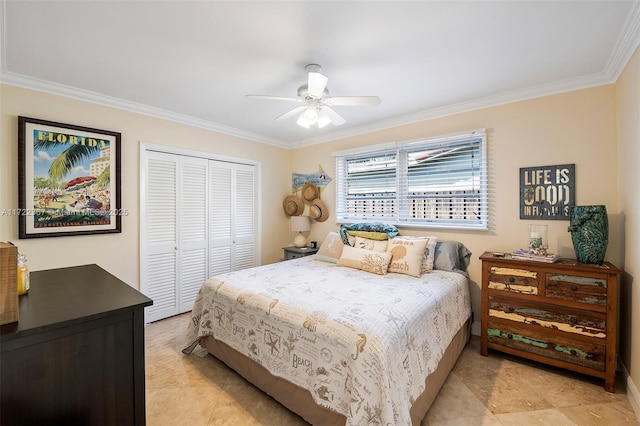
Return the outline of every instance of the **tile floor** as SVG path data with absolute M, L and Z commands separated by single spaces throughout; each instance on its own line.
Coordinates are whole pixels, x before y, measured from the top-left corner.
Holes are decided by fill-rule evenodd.
M 448 378 L 423 422 L 422 426 L 451 425 L 515 425 L 519 426 L 540 425 L 640 425 L 627 399 L 622 380 L 618 380 L 618 388 L 615 394 L 604 392 L 601 380 L 534 363 L 493 351 L 487 358 L 479 355 L 479 337 L 473 336 Z M 146 402 L 147 424 L 151 426 L 208 425 L 307 425 L 303 420 L 248 383 L 225 365 L 206 353 L 199 347 L 191 356 L 185 356 L 180 352 L 189 316 L 185 314 L 147 325 L 145 330 L 146 348 Z

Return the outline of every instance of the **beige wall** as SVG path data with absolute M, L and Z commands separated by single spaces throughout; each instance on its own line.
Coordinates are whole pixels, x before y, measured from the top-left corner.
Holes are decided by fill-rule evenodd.
M 281 248 L 291 242 L 287 219 L 282 210 L 281 201 L 290 192 L 291 172 L 314 173 L 320 165 L 335 179 L 333 151 L 393 141 L 399 141 L 459 132 L 481 128 L 487 128 L 490 200 L 490 229 L 486 231 L 401 230 L 407 234 L 433 234 L 443 238 L 463 241 L 474 253 L 470 267 L 473 309 L 479 321 L 480 293 L 480 263 L 477 257 L 484 251 L 508 251 L 525 246 L 529 222 L 549 224 L 550 250 L 566 256 L 574 256 L 566 221 L 532 221 L 519 219 L 519 167 L 576 163 L 576 204 L 605 204 L 609 213 L 610 235 L 607 260 L 626 269 L 623 290 L 621 325 L 621 354 L 636 383 L 640 383 L 640 370 L 630 359 L 640 359 L 640 332 L 630 326 L 638 321 L 639 312 L 633 312 L 631 306 L 640 306 L 640 292 L 632 289 L 640 230 L 636 217 L 640 201 L 638 167 L 640 160 L 640 130 L 637 118 L 640 114 L 640 60 L 637 52 L 617 84 L 583 90 L 464 113 L 290 151 L 168 121 L 61 97 L 0 84 L 0 208 L 18 208 L 17 175 L 17 115 L 122 132 L 122 206 L 132 213 L 123 219 L 123 234 L 18 240 L 17 217 L 0 216 L 0 241 L 13 240 L 26 255 L 33 270 L 90 263 L 97 263 L 138 289 L 139 229 L 139 142 L 144 141 L 260 161 L 262 166 L 262 263 L 276 262 L 282 255 Z M 323 223 L 313 223 L 310 238 L 321 243 L 326 233 L 338 229 L 333 216 Z M 335 205 L 335 182 L 331 182 L 322 193 L 322 198 L 333 213 Z M 620 149 L 616 151 L 618 134 Z
M 335 177 L 334 151 L 386 142 L 406 140 L 486 128 L 488 135 L 488 151 L 490 202 L 490 230 L 457 232 L 439 230 L 430 231 L 412 230 L 400 230 L 406 234 L 433 234 L 442 239 L 463 241 L 474 255 L 469 269 L 472 281 L 472 303 L 476 321 L 479 321 L 481 266 L 478 256 L 485 251 L 509 251 L 526 246 L 529 223 L 543 223 L 549 226 L 550 251 L 575 258 L 567 221 L 535 221 L 519 219 L 519 168 L 524 167 L 575 163 L 576 167 L 576 200 L 579 205 L 598 204 L 606 205 L 610 220 L 610 242 L 607 253 L 607 260 L 619 265 L 621 235 L 618 210 L 615 99 L 615 87 L 610 85 L 530 100 L 432 120 L 388 130 L 293 150 L 292 161 L 294 172 L 305 172 L 316 169 L 319 162 L 331 177 Z M 325 222 L 312 224 L 311 237 L 321 242 L 327 232 L 338 229 L 333 217 Z M 320 196 L 333 213 L 335 206 L 335 185 L 332 181 Z
M 106 130 L 121 132 L 122 208 L 128 209 L 130 214 L 122 218 L 122 233 L 114 234 L 18 240 L 18 217 L 0 216 L 0 241 L 13 240 L 27 257 L 32 270 L 37 270 L 92 263 L 98 264 L 135 288 L 139 288 L 139 151 L 141 141 L 228 156 L 260 161 L 262 170 L 262 264 L 278 261 L 282 256 L 282 247 L 288 243 L 288 224 L 280 202 L 290 191 L 290 175 L 282 171 L 289 171 L 290 150 L 225 135 L 206 130 L 94 104 L 0 84 L 0 210 L 18 208 L 18 184 L 17 151 L 18 115 Z
M 619 203 L 625 231 L 624 240 L 624 260 L 621 266 L 626 270 L 621 283 L 620 296 L 621 311 L 620 320 L 620 355 L 636 387 L 640 386 L 640 283 L 633 278 L 640 273 L 638 262 L 640 255 L 640 220 L 637 215 L 640 210 L 640 68 L 640 50 L 637 50 L 616 84 L 618 148 L 619 168 L 618 166 Z

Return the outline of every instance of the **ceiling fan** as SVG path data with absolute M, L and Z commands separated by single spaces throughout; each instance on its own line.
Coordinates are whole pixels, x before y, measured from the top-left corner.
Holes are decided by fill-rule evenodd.
M 336 126 L 344 124 L 346 120 L 333 110 L 330 106 L 374 106 L 380 104 L 381 100 L 376 96 L 345 96 L 331 97 L 327 88 L 328 77 L 320 72 L 322 66 L 315 64 L 309 64 L 304 68 L 308 73 L 308 83 L 298 87 L 298 97 L 289 97 L 262 95 L 245 95 L 249 98 L 253 98 L 290 101 L 304 104 L 293 109 L 277 117 L 276 121 L 284 120 L 298 115 L 297 124 L 303 127 L 308 128 L 315 123 L 320 129 L 331 123 Z

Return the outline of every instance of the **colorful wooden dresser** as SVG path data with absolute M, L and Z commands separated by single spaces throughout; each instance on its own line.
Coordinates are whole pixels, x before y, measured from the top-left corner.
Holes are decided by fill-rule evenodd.
M 481 256 L 482 270 L 481 354 L 487 356 L 489 348 L 605 379 L 606 391 L 614 392 L 615 384 L 617 310 L 617 288 L 618 276 L 622 271 L 606 261 L 603 265 L 582 264 L 573 259 L 561 259 L 554 263 L 512 259 L 508 256 L 498 257 L 488 251 Z

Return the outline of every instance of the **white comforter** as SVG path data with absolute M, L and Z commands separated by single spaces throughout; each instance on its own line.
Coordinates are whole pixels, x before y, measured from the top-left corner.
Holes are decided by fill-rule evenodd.
M 392 273 L 381 276 L 320 261 L 309 256 L 302 258 L 216 276 L 203 285 L 195 302 L 185 344 L 185 353 L 190 353 L 202 336 L 211 335 L 264 366 L 272 373 L 310 391 L 317 404 L 345 415 L 349 425 L 410 425 L 410 405 L 424 390 L 426 376 L 435 369 L 449 343 L 462 325 L 470 316 L 470 299 L 467 278 L 455 272 L 433 271 L 418 278 Z

